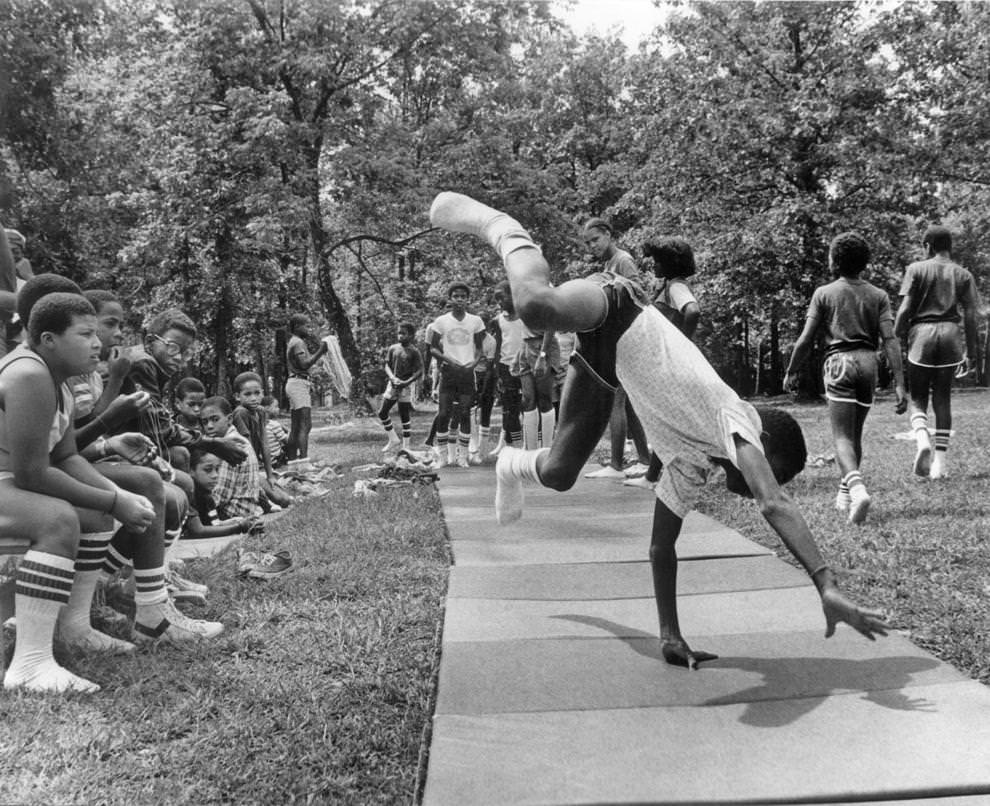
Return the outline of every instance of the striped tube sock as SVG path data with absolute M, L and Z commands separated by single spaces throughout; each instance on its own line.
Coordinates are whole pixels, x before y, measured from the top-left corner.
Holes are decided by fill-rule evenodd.
M 930 469 L 930 477 L 936 479 L 941 479 L 947 476 L 947 454 L 951 431 L 950 429 L 936 429 L 934 436 L 935 450 Z
M 104 560 L 113 532 L 108 532 L 82 533 L 75 562 L 75 575 L 69 600 L 58 616 L 58 637 L 66 644 L 82 649 L 114 653 L 126 653 L 134 650 L 134 645 L 96 630 L 92 627 L 90 618 L 93 596 L 104 565 Z
M 383 428 L 388 435 L 394 432 L 393 424 L 389 415 L 384 417 L 379 417 Z
M 514 447 L 521 448 L 523 447 L 523 433 L 521 429 L 520 430 L 509 432 L 507 443 Z
M 32 549 L 25 554 L 16 575 L 15 590 L 15 612 L 17 623 L 17 635 L 13 657 L 4 677 L 4 688 L 9 690 L 23 687 L 31 691 L 44 692 L 79 691 L 86 693 L 99 691 L 98 685 L 75 675 L 57 664 L 52 653 L 53 636 L 60 609 L 69 601 L 74 575 L 75 562 L 71 559 Z
M 457 436 L 458 432 L 452 428 L 447 435 L 447 459 L 450 464 L 454 464 L 456 461 L 456 453 L 458 441 Z
M 915 412 L 910 419 L 910 425 L 913 432 L 918 443 L 918 447 L 930 447 L 930 437 L 928 429 L 928 417 L 926 413 L 920 412 Z
M 526 451 L 507 446 L 500 452 L 496 468 L 496 485 L 495 506 L 497 523 L 504 525 L 518 520 L 522 515 L 524 500 L 523 481 L 540 482 L 537 466 L 540 455 L 549 452 L 549 449 Z
M 846 485 L 849 491 L 850 501 L 848 521 L 855 524 L 860 524 L 864 522 L 870 508 L 871 498 L 868 493 L 859 470 L 854 470 L 846 474 L 842 480 Z
M 936 452 L 946 452 L 949 446 L 951 431 L 950 429 L 936 429 L 934 433 L 934 443 Z
M 850 505 L 851 500 L 848 486 L 844 480 L 839 484 L 835 505 L 836 509 L 842 511 L 847 511 Z
M 134 569 L 135 589 L 135 605 L 139 613 L 142 608 L 162 603 L 168 599 L 166 587 L 164 566 L 155 568 Z
M 102 561 L 102 576 L 107 579 L 117 574 L 126 566 L 130 564 L 130 560 L 127 558 L 111 543 L 107 548 Z
M 401 423 L 401 429 L 403 445 L 408 448 L 408 442 L 411 438 L 412 431 L 410 419 Z

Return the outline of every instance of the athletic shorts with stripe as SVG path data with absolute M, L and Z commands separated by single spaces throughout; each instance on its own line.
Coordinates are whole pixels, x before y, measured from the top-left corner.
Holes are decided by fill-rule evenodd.
M 934 322 L 920 322 L 911 326 L 908 338 L 908 361 L 917 366 L 936 368 L 957 366 L 963 361 L 964 347 L 961 329 L 958 323 L 951 321 L 936 321 Z
M 858 350 L 831 353 L 825 360 L 823 373 L 826 393 L 826 397 L 829 401 L 854 403 L 868 408 L 872 405 L 878 367 L 876 352 L 872 350 L 862 349 Z

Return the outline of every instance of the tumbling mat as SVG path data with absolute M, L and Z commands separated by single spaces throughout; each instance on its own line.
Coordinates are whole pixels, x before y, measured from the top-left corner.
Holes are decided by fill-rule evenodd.
M 573 563 L 491 566 L 453 566 L 450 571 L 448 594 L 449 598 L 554 600 L 639 598 L 654 596 L 649 562 Z M 806 574 L 772 556 L 756 555 L 748 557 L 711 559 L 705 562 L 686 561 L 679 564 L 677 584 L 679 595 L 773 588 L 797 587 L 811 584 Z
M 445 644 L 438 686 L 437 714 L 488 714 L 572 710 L 576 711 L 640 707 L 699 707 L 778 699 L 798 699 L 859 692 L 895 707 L 899 699 L 905 707 L 911 704 L 913 687 L 965 681 L 965 676 L 896 635 L 874 645 L 841 625 L 833 639 L 824 639 L 822 631 L 776 633 L 769 639 L 763 634 L 714 635 L 688 639 L 693 648 L 710 651 L 720 656 L 693 672 L 664 663 L 656 633 L 612 639 L 572 638 Z
M 441 804 L 546 804 L 781 803 L 853 801 L 961 795 L 990 795 L 990 690 L 970 681 L 914 687 L 892 695 L 890 701 L 857 692 L 812 698 L 778 699 L 704 707 L 674 707 L 552 711 L 487 715 L 441 715 L 434 718 L 432 750 L 424 800 L 426 806 Z
M 678 543 L 678 611 L 681 628 L 691 647 L 720 655 L 697 671 L 669 666 L 660 658 L 657 614 L 648 557 L 654 499 L 649 493 L 614 482 L 581 479 L 571 492 L 528 490 L 523 520 L 504 528 L 494 524 L 492 469 L 443 472 L 440 489 L 455 562 L 450 578 L 424 800 L 425 806 L 489 806 L 500 804 L 704 804 L 885 803 L 889 806 L 972 806 L 990 804 L 990 692 L 895 633 L 871 643 L 844 625 L 827 641 L 819 597 L 805 574 L 750 540 L 706 517 L 690 514 Z

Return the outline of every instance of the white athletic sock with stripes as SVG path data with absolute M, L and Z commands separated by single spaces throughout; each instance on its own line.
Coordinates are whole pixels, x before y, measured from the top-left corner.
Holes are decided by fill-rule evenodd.
M 496 519 L 499 524 L 506 524 L 518 520 L 522 515 L 524 497 L 522 481 L 541 483 L 537 466 L 540 455 L 548 453 L 550 449 L 532 450 L 520 450 L 507 445 L 501 450 L 496 466 L 496 490 L 495 501 Z
M 75 575 L 69 600 L 58 616 L 58 632 L 60 640 L 69 645 L 83 649 L 115 653 L 133 652 L 134 645 L 96 630 L 92 627 L 90 619 L 93 595 L 101 575 L 103 563 L 113 532 L 82 533 L 75 562 Z
M 31 691 L 48 692 L 76 691 L 87 693 L 99 691 L 98 685 L 75 675 L 55 662 L 52 650 L 54 633 L 60 609 L 69 601 L 73 582 L 75 562 L 71 559 L 32 549 L 25 554 L 16 575 L 15 592 L 15 611 L 17 631 L 14 653 L 4 677 L 4 689 L 24 688 Z

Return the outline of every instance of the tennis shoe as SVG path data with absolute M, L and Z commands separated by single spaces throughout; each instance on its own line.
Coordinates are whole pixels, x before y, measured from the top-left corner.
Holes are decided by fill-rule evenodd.
M 627 476 L 622 470 L 618 470 L 610 466 L 606 466 L 594 471 L 584 474 L 584 478 L 595 479 L 607 479 L 624 480 Z

